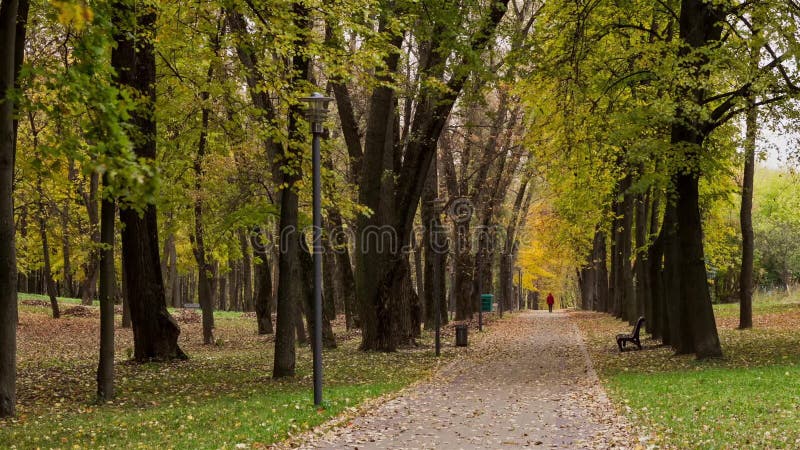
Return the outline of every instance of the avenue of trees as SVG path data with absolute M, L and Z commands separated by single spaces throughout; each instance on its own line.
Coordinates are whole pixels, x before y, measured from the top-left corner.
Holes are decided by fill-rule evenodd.
M 534 230 L 545 228 L 580 285 L 582 307 L 608 312 L 630 321 L 644 314 L 649 331 L 679 352 L 704 358 L 722 355 L 711 305 L 704 226 L 714 219 L 713 202 L 737 189 L 730 177 L 743 172 L 741 287 L 744 328 L 753 288 L 754 239 L 789 239 L 775 230 L 793 220 L 790 203 L 777 192 L 759 207 L 786 213 L 751 225 L 756 129 L 766 119 L 794 120 L 799 79 L 797 21 L 800 8 L 793 0 L 729 1 L 674 0 L 654 2 L 483 0 L 339 0 L 75 1 L 0 0 L 0 417 L 15 414 L 17 291 L 49 295 L 54 319 L 59 317 L 57 295 L 101 302 L 98 400 L 114 398 L 114 304 L 122 305 L 124 326 L 132 326 L 135 362 L 188 359 L 178 344 L 179 327 L 167 308 L 200 303 L 204 344 L 214 344 L 214 310 L 254 311 L 258 334 L 276 334 L 272 377 L 294 376 L 297 345 L 308 345 L 307 330 L 313 326 L 310 239 L 310 133 L 300 98 L 318 90 L 333 98 L 323 149 L 324 347 L 336 346 L 331 321 L 344 314 L 347 327 L 361 329 L 361 350 L 390 352 L 415 343 L 423 328 L 432 329 L 438 304 L 442 322 L 471 319 L 479 310 L 481 293 L 495 293 L 499 313 L 536 304 L 537 274 L 526 268 Z M 777 274 L 793 259 L 771 258 Z M 518 286 L 519 266 L 528 272 Z

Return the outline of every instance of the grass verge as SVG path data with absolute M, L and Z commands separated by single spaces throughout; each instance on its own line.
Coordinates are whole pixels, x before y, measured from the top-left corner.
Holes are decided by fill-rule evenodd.
M 292 378 L 276 380 L 271 378 L 273 345 L 271 336 L 257 336 L 254 318 L 244 316 L 218 317 L 216 332 L 220 345 L 202 346 L 200 323 L 182 323 L 181 346 L 192 357 L 189 361 L 159 364 L 134 364 L 126 361 L 132 347 L 130 329 L 118 329 L 116 347 L 117 398 L 112 403 L 101 406 L 93 404 L 97 358 L 98 321 L 96 316 L 49 318 L 47 307 L 28 305 L 20 310 L 18 381 L 18 417 L 0 422 L 0 448 L 263 448 L 314 427 L 369 399 L 393 392 L 428 376 L 437 365 L 446 363 L 458 350 L 447 346 L 441 359 L 436 359 L 429 346 L 390 354 L 360 352 L 358 335 L 339 329 L 339 348 L 324 351 L 325 408 L 317 409 L 312 404 L 312 380 L 311 353 L 307 347 L 297 348 L 297 375 Z
M 619 353 L 613 340 L 616 333 L 630 331 L 627 324 L 603 314 L 579 312 L 573 314 L 586 338 L 587 346 L 598 373 L 613 401 L 636 423 L 641 424 L 640 434 L 649 435 L 649 442 L 661 448 L 753 449 L 774 448 L 800 448 L 800 332 L 800 303 L 794 298 L 769 298 L 754 302 L 754 330 L 737 330 L 739 305 L 714 305 L 725 358 L 701 362 L 690 356 L 675 356 L 669 348 L 661 347 L 654 341 L 646 341 L 644 351 Z

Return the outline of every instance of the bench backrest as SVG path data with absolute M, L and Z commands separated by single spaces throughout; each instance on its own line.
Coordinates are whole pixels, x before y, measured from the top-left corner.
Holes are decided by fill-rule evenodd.
M 645 322 L 645 318 L 644 317 L 640 317 L 637 321 L 637 322 L 633 331 L 632 336 L 638 338 L 640 333 L 641 328 L 644 322 Z

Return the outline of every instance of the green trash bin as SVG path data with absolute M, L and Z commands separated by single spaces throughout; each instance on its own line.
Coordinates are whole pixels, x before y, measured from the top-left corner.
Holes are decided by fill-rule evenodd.
M 481 297 L 481 311 L 484 312 L 492 312 L 493 310 L 493 298 L 494 298 L 493 294 L 482 294 Z

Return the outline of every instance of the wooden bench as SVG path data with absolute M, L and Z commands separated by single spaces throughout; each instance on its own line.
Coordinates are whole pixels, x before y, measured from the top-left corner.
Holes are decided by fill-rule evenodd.
M 620 351 L 623 351 L 625 347 L 627 342 L 633 342 L 641 351 L 642 347 L 640 341 L 640 333 L 642 325 L 645 321 L 645 317 L 640 317 L 637 322 L 631 334 L 619 334 L 615 337 Z

